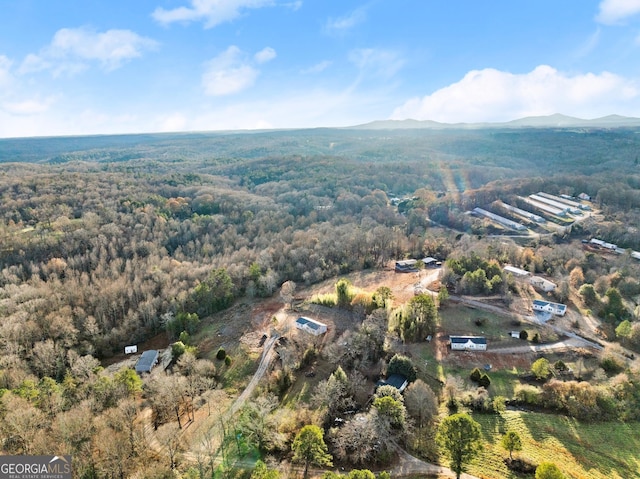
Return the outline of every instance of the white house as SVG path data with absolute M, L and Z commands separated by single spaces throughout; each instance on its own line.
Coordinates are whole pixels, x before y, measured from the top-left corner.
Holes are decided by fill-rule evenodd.
M 534 311 L 540 311 L 549 313 L 553 314 L 557 316 L 564 316 L 566 312 L 566 305 L 558 303 L 556 303 L 540 300 L 534 300 L 532 306 Z
M 296 328 L 304 331 L 316 336 L 323 334 L 327 331 L 327 325 L 318 321 L 305 317 L 301 317 L 296 320 Z
M 536 288 L 544 292 L 550 292 L 555 290 L 557 286 L 556 284 L 550 281 L 538 276 L 532 276 L 529 280 L 530 284 Z
M 486 351 L 487 347 L 487 342 L 485 337 L 469 336 L 450 336 L 450 343 L 452 351 L 453 350 L 480 351 Z

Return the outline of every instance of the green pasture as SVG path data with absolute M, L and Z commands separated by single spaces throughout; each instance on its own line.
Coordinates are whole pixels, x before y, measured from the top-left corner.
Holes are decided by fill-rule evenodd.
M 487 414 L 473 414 L 474 419 L 481 424 L 484 443 L 484 449 L 479 458 L 474 461 L 469 470 L 471 474 L 488 479 L 519 478 L 529 477 L 515 474 L 506 467 L 504 459 L 508 457 L 508 452 L 501 447 L 502 437 L 507 430 L 514 430 L 522 437 L 523 451 L 514 452 L 514 458 L 522 458 L 535 465 L 546 460 L 555 463 L 563 472 L 567 478 L 578 479 L 626 479 L 640 477 L 640 423 L 611 422 L 588 424 L 563 416 L 549 414 L 507 410 L 499 415 Z

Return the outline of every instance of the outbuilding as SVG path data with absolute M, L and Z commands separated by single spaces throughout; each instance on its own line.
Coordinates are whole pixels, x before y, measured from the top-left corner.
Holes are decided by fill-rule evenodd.
M 556 284 L 539 276 L 532 276 L 529 280 L 530 284 L 534 286 L 535 288 L 540 290 L 544 292 L 550 292 L 555 290 L 557 286 Z
M 150 373 L 154 366 L 158 365 L 159 352 L 156 350 L 147 350 L 142 353 L 135 366 L 135 371 L 140 374 L 143 373 Z

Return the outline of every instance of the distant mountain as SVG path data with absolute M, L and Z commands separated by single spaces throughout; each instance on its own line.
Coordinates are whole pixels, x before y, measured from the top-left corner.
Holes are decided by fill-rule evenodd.
M 610 115 L 599 118 L 587 120 L 560 114 L 555 114 L 547 116 L 536 116 L 523 118 L 506 122 L 486 123 L 444 123 L 428 120 L 421 121 L 412 119 L 402 120 L 390 120 L 376 121 L 347 128 L 351 129 L 388 130 L 413 129 L 472 129 L 495 128 L 573 128 L 577 127 L 594 128 L 640 127 L 640 118 Z

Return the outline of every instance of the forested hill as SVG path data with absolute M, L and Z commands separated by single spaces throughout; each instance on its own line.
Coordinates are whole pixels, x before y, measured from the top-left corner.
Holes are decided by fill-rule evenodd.
M 419 161 L 424 164 L 459 161 L 471 166 L 494 167 L 506 169 L 497 177 L 541 175 L 560 172 L 590 174 L 604 171 L 635 172 L 640 148 L 639 128 L 592 129 L 584 128 L 541 128 L 499 129 L 488 128 L 473 130 L 426 130 L 404 129 L 382 130 L 320 129 L 247 132 L 178 133 L 48 138 L 6 139 L 0 140 L 0 162 L 64 163 L 74 161 L 84 161 L 105 163 L 150 160 L 159 163 L 165 162 L 204 161 L 210 166 L 217 164 L 228 164 L 230 160 L 268 158 L 294 155 L 309 158 L 327 156 L 375 162 Z
M 637 212 L 640 205 L 640 176 L 636 173 L 639 148 L 637 130 L 493 129 L 466 131 L 316 129 L 260 132 L 165 134 L 0 140 L 0 312 L 4 317 L 0 332 L 0 354 L 13 356 L 12 374 L 18 379 L 29 372 L 61 379 L 71 363 L 66 351 L 103 357 L 169 327 L 166 317 L 188 314 L 207 316 L 240 296 L 270 296 L 286 280 L 309 284 L 362 268 L 383 267 L 393 258 L 445 254 L 453 238 L 463 231 L 481 235 L 485 227 L 466 212 L 503 198 L 543 191 L 573 195 L 588 193 L 611 217 L 591 234 L 630 248 L 640 249 L 640 233 L 626 226 L 638 223 Z M 430 228 L 434 223 L 450 227 L 436 240 Z

